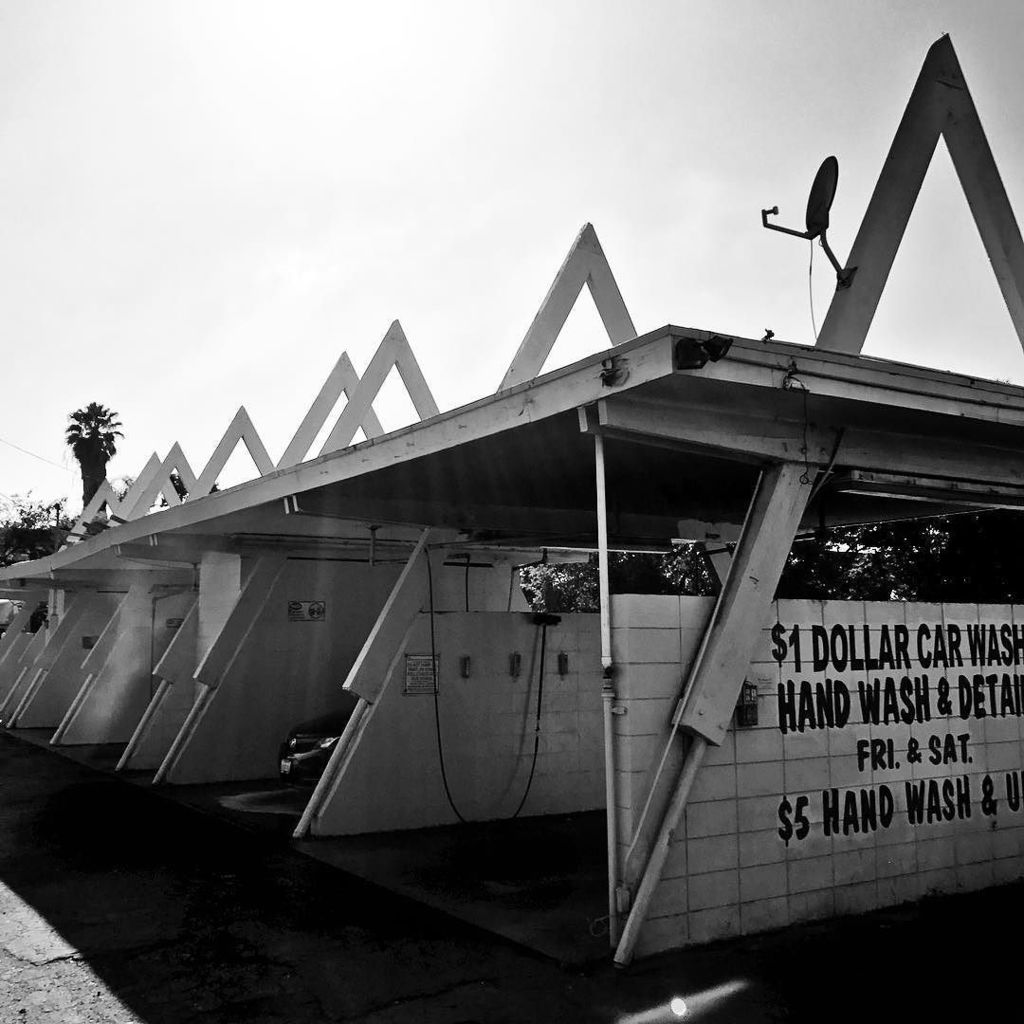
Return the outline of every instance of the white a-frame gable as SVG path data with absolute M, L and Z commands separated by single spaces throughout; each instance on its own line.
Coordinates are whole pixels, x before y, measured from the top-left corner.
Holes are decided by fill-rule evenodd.
M 161 494 L 169 506 L 180 503 L 171 475 L 177 473 L 191 500 L 209 494 L 239 442 L 245 445 L 260 476 L 302 462 L 342 394 L 348 399 L 319 454 L 323 454 L 349 445 L 360 427 L 368 439 L 384 433 L 372 405 L 390 371 L 396 368 L 421 419 L 438 414 L 438 408 L 401 324 L 397 320 L 392 323 L 361 379 L 347 353 L 343 352 L 321 388 L 276 467 L 246 409 L 240 406 L 203 470 L 197 473 L 176 441 L 162 461 L 154 453 L 125 497 L 119 500 L 108 481 L 104 481 L 67 538 L 74 543 L 86 533 L 85 526 L 106 506 L 115 522 L 136 519 L 146 515 Z
M 335 365 L 296 431 L 291 441 L 277 464 L 278 469 L 288 468 L 305 460 L 314 441 L 341 395 L 345 395 L 347 403 L 352 400 L 361 384 L 360 378 L 347 353 L 343 351 Z M 368 439 L 384 434 L 382 425 L 371 407 L 367 408 L 360 426 Z
M 501 391 L 536 377 L 540 373 L 585 283 L 588 287 L 612 345 L 617 345 L 636 337 L 636 331 L 593 226 L 588 223 L 580 231 L 520 345 L 499 387 Z
M 847 268 L 857 268 L 849 287 L 837 288 L 816 344 L 826 350 L 860 353 L 940 136 L 944 139 L 1019 339 L 1024 347 L 1024 242 L 951 41 L 944 35 L 930 48 L 898 128 L 847 261 Z
M 383 338 L 361 379 L 356 378 L 358 384 L 350 394 L 346 405 L 321 449 L 322 455 L 348 446 L 361 425 L 365 431 L 369 421 L 379 428 L 376 418 L 368 419 L 372 414 L 372 404 L 393 367 L 397 369 L 418 415 L 421 420 L 437 415 L 439 410 L 400 322 L 394 320 Z

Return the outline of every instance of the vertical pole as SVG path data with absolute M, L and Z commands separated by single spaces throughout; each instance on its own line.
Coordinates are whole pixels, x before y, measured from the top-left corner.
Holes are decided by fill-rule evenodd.
M 607 509 L 604 440 L 598 432 L 595 436 L 595 466 L 599 577 L 602 680 L 602 697 L 605 763 L 607 874 L 610 946 L 616 948 L 619 928 L 617 897 L 619 878 L 615 741 L 613 718 L 616 695 L 614 684 L 612 652 Z
M 601 657 L 602 667 L 605 677 L 609 676 L 612 668 L 610 608 L 609 558 L 604 440 L 602 435 L 598 433 L 595 438 L 596 503 L 597 515 L 599 577 Z

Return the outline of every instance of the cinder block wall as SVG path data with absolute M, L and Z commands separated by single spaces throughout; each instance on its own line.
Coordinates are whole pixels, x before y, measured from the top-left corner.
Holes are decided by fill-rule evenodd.
M 1019 664 L 1024 658 L 1024 609 L 1009 606 L 783 601 L 774 604 L 747 678 L 758 686 L 758 725 L 732 729 L 721 747 L 711 747 L 694 787 L 637 950 L 641 954 L 919 899 L 929 893 L 971 890 L 1019 878 L 1024 868 L 1024 783 L 1021 776 L 1024 696 Z M 627 596 L 612 598 L 622 703 L 629 713 L 617 720 L 622 849 L 626 846 L 646 791 L 647 771 L 668 734 L 667 723 L 712 604 L 711 599 Z M 862 707 L 860 685 L 870 699 L 879 681 L 878 722 Z M 851 655 L 882 660 L 880 665 L 850 665 Z M 833 695 L 849 692 L 848 718 L 843 697 L 827 700 L 829 680 Z M 799 670 L 793 628 L 801 644 Z M 677 642 L 683 667 L 673 659 Z
M 528 614 L 498 612 L 450 613 L 436 615 L 435 644 L 438 660 L 438 708 L 446 772 L 454 803 L 467 820 L 490 820 L 511 817 L 524 795 L 533 757 L 539 675 L 540 631 Z M 430 693 L 406 694 L 402 668 L 376 708 L 345 778 L 316 828 L 317 835 L 329 835 L 415 828 L 454 823 L 456 819 L 445 797 L 439 765 L 434 699 Z M 538 757 L 533 781 L 521 813 L 525 816 L 597 809 L 604 806 L 604 775 L 599 628 L 597 615 L 567 614 L 547 632 Z M 431 655 L 429 616 L 422 615 L 406 649 L 412 657 Z M 520 675 L 510 676 L 509 655 L 517 650 L 522 656 Z M 470 657 L 469 678 L 460 675 L 461 658 Z M 566 675 L 558 674 L 558 654 L 566 654 Z

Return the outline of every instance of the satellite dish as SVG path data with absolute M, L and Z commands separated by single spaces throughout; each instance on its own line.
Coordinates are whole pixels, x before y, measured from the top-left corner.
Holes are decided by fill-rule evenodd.
M 811 187 L 808 200 L 805 220 L 807 237 L 812 239 L 824 233 L 829 225 L 829 213 L 834 200 L 838 181 L 838 159 L 834 156 L 829 156 L 821 164 L 816 174 Z
M 857 268 L 844 268 L 840 266 L 828 243 L 826 235 L 829 224 L 830 211 L 834 200 L 838 182 L 838 162 L 836 156 L 829 156 L 821 164 L 816 174 L 809 193 L 805 219 L 806 228 L 803 232 L 769 223 L 768 215 L 778 215 L 778 206 L 762 210 L 762 223 L 765 228 L 811 240 L 820 237 L 822 247 L 836 272 L 838 288 L 847 288 L 851 283 Z

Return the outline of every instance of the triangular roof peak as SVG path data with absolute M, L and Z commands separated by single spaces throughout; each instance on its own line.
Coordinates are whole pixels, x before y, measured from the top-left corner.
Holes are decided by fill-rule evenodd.
M 873 318 L 940 136 L 944 139 L 1021 344 L 1024 346 L 1024 242 L 950 37 L 945 34 L 930 47 L 883 166 L 848 259 L 847 268 L 857 268 L 849 287 L 838 287 L 817 340 L 818 348 L 851 353 L 861 353 Z
M 595 230 L 589 222 L 579 232 L 503 378 L 498 390 L 504 390 L 532 379 L 539 374 L 585 284 L 588 288 L 612 344 L 617 345 L 636 337 L 636 331 Z

